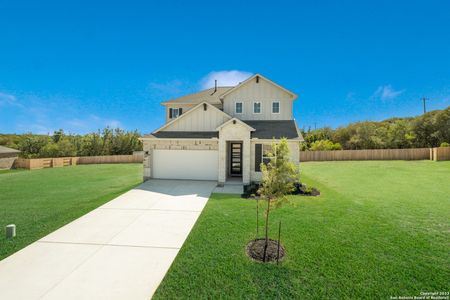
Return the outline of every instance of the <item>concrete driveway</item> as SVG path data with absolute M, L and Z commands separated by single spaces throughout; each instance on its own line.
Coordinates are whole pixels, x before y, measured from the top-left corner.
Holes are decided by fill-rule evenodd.
M 149 299 L 159 285 L 204 207 L 216 183 L 206 181 L 150 180 L 50 234 L 0 262 L 0 299 Z

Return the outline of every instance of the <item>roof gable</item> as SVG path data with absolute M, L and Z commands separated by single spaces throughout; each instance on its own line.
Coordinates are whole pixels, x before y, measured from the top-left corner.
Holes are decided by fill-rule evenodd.
M 179 117 L 169 122 L 155 131 L 154 133 L 161 131 L 215 131 L 216 127 L 231 119 L 232 117 L 210 104 L 206 102 L 204 102 L 197 105 L 183 114 Z
M 216 128 L 217 132 L 218 131 L 227 126 L 230 124 L 239 124 L 243 126 L 249 130 L 250 131 L 255 131 L 255 129 L 254 128 L 250 126 L 246 123 L 236 118 L 233 118 L 225 122 Z
M 256 81 L 263 80 L 269 83 L 279 89 L 290 95 L 293 100 L 297 99 L 297 95 L 294 93 L 281 86 L 265 77 L 257 73 L 234 87 L 224 92 L 220 95 L 220 99 L 223 100 L 226 96 L 243 87 L 256 80 Z

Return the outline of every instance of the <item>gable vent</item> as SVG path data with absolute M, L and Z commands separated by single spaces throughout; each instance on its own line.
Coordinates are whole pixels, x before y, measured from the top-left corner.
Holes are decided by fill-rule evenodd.
M 208 110 L 207 109 L 207 105 L 205 102 L 203 105 L 204 111 Z
M 256 83 L 259 83 L 259 76 L 256 76 Z

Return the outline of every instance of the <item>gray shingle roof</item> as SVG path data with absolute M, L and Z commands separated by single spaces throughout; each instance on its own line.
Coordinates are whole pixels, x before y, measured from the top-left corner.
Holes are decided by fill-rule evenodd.
M 157 138 L 211 138 L 218 137 L 218 132 L 207 132 L 201 131 L 203 132 L 179 131 L 160 131 L 156 133 L 151 134 Z
M 234 87 L 217 87 L 217 90 L 214 92 L 215 88 L 211 88 L 195 93 L 190 94 L 160 103 L 163 105 L 170 104 L 198 104 L 203 102 L 207 102 L 214 105 L 221 105 L 222 103 L 220 99 L 220 95 Z
M 20 153 L 21 151 L 7 147 L 3 146 L 0 146 L 0 154 L 7 153 Z
M 242 121 L 245 123 L 254 128 L 256 130 L 250 134 L 252 138 L 267 139 L 279 139 L 284 137 L 291 139 L 299 138 L 299 140 L 303 140 L 303 138 L 298 130 L 294 120 L 263 120 L 261 121 Z M 219 136 L 218 132 L 212 131 L 200 131 L 196 132 L 192 131 L 159 131 L 150 135 L 159 138 L 171 138 L 175 139 L 180 138 L 218 138 Z
M 290 139 L 299 138 L 303 139 L 297 128 L 296 124 L 294 120 L 259 120 L 257 121 L 253 120 L 251 121 L 243 121 L 247 124 L 256 129 L 252 134 L 252 138 L 267 139 L 278 139 L 284 137 Z

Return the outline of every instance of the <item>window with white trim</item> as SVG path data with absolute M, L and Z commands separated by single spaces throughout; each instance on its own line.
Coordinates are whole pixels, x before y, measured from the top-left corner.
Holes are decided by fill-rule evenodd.
M 279 101 L 276 101 L 272 102 L 272 113 L 278 114 L 279 112 L 280 114 L 280 103 Z
M 272 146 L 269 144 L 263 144 L 262 147 L 262 163 L 266 164 L 267 165 L 270 161 L 272 156 L 271 151 L 272 153 Z
M 182 114 L 182 108 L 170 108 L 169 111 L 169 118 L 174 119 L 178 117 Z
M 243 112 L 243 103 L 241 102 L 236 102 L 235 105 L 235 113 L 238 114 L 242 114 Z
M 258 114 L 261 113 L 261 102 L 254 102 L 253 105 L 253 112 L 254 114 Z

